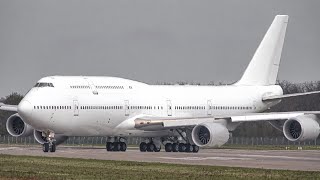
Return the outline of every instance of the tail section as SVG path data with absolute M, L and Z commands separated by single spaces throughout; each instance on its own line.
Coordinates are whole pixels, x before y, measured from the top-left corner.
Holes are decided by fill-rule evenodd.
M 289 16 L 285 15 L 277 15 L 273 21 L 267 32 L 264 37 L 242 77 L 235 85 L 273 85 L 276 83 L 282 50 L 283 47 L 286 30 L 287 25 Z

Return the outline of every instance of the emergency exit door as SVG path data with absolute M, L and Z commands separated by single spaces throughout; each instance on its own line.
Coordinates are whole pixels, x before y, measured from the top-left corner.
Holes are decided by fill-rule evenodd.
M 167 100 L 167 112 L 168 116 L 172 116 L 172 105 L 171 100 Z
M 74 100 L 73 102 L 74 108 L 73 106 L 74 110 L 74 116 L 79 116 L 79 104 L 78 100 Z
M 207 115 L 212 115 L 212 100 L 208 100 L 207 103 Z
M 125 100 L 125 108 L 124 106 L 125 112 L 125 116 L 129 116 L 130 114 L 130 109 L 129 100 Z

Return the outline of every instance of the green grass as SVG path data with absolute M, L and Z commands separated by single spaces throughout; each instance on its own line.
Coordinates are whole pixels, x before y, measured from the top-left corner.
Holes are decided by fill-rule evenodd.
M 147 163 L 120 161 L 89 160 L 81 159 L 42 157 L 18 156 L 4 155 L 0 155 L 0 179 L 132 179 L 200 179 L 315 179 L 320 178 L 320 172 L 289 171 L 287 170 L 272 170 L 245 168 L 220 167 L 199 165 L 195 166 L 191 165 L 164 164 L 160 163 Z

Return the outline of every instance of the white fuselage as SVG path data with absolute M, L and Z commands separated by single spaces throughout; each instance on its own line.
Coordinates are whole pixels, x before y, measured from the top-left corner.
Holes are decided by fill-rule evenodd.
M 270 95 L 282 95 L 282 91 L 281 87 L 276 85 L 268 86 L 193 86 L 185 85 L 181 86 L 177 85 L 149 85 L 142 83 L 125 79 L 108 77 L 54 76 L 43 78 L 39 81 L 41 87 L 33 87 L 28 93 L 23 100 L 30 104 L 32 112 L 24 117 L 25 122 L 31 125 L 36 129 L 41 131 L 50 130 L 58 134 L 69 136 L 141 136 L 165 135 L 171 132 L 166 130 L 158 132 L 138 130 L 133 126 L 126 128 L 119 128 L 120 124 L 131 118 L 139 116 L 174 117 L 212 117 L 226 115 L 238 115 L 264 111 L 278 102 L 268 103 L 262 102 L 262 97 L 267 94 Z M 49 85 L 43 83 L 51 83 L 53 87 Z

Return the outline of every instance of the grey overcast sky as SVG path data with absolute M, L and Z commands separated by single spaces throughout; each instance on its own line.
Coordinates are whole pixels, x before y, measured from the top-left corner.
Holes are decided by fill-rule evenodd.
M 53 75 L 85 75 L 114 76 L 132 79 L 152 84 L 159 82 L 169 82 L 174 83 L 178 81 L 199 82 L 205 84 L 211 81 L 218 82 L 233 82 L 239 79 L 276 14 L 286 14 L 290 16 L 278 79 L 299 82 L 320 80 L 320 10 L 320 0 L 270 0 L 266 1 L 254 0 L 156 0 L 54 0 L 47 1 L 41 0 L 0 0 L 0 97 L 5 96 L 14 91 L 25 94 L 41 77 Z

